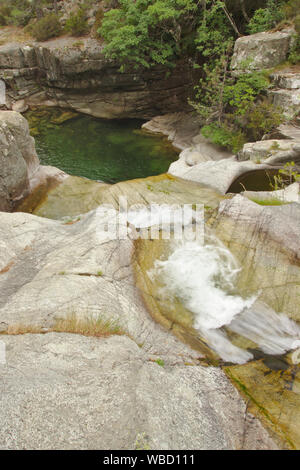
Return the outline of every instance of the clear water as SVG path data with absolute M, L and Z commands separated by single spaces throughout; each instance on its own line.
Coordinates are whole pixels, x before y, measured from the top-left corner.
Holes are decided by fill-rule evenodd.
M 166 140 L 158 136 L 148 135 L 140 130 L 143 121 L 133 120 L 114 121 L 98 119 L 83 115 L 59 125 L 48 125 L 35 137 L 37 150 L 41 163 L 45 165 L 51 165 L 59 168 L 69 174 L 112 183 L 132 179 L 156 175 L 166 172 L 172 162 L 178 158 L 177 153 Z

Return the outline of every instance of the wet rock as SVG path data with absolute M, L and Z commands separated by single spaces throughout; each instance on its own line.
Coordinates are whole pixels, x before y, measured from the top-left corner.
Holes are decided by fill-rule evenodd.
M 12 104 L 12 111 L 15 111 L 21 113 L 26 112 L 28 110 L 28 106 L 25 101 L 26 100 L 20 100 Z
M 129 206 L 136 204 L 194 204 L 200 201 L 216 208 L 222 197 L 219 192 L 206 186 L 183 180 L 169 175 L 164 174 L 147 178 L 121 182 L 110 186 L 105 184 L 83 178 L 71 176 L 61 181 L 61 183 L 48 193 L 45 198 L 38 202 L 30 209 L 35 214 L 44 217 L 56 219 L 67 216 L 74 216 L 82 214 L 96 208 L 101 204 L 110 204 L 118 211 L 120 198 L 125 198 Z M 64 202 L 63 206 L 61 203 L 62 199 Z
M 239 276 L 238 285 L 240 292 L 245 292 L 249 295 L 259 293 L 258 299 L 264 302 L 279 313 L 284 313 L 296 321 L 300 321 L 300 307 L 297 299 L 300 280 L 300 264 L 299 257 L 300 235 L 300 205 L 296 203 L 268 206 L 258 204 L 240 195 L 236 195 L 233 199 L 221 201 L 218 216 L 214 224 L 215 233 L 225 244 L 236 257 L 241 264 L 242 270 Z

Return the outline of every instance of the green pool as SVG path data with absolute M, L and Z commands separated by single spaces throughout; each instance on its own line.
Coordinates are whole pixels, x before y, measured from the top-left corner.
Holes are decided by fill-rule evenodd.
M 166 140 L 158 136 L 149 135 L 141 131 L 143 121 L 135 120 L 108 120 L 96 119 L 89 116 L 81 115 L 58 125 L 52 122 L 45 123 L 39 131 L 34 133 L 38 155 L 42 164 L 55 166 L 69 174 L 86 177 L 90 179 L 113 183 L 125 180 L 160 174 L 167 171 L 171 163 L 178 158 L 177 153 Z

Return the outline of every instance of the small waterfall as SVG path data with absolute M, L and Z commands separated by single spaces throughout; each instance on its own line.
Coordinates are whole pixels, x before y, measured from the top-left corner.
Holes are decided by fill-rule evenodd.
M 233 345 L 222 327 L 226 327 L 230 330 L 251 340 L 267 354 L 282 354 L 300 346 L 300 329 L 298 325 L 283 314 L 277 314 L 256 300 L 258 295 L 244 298 L 238 293 L 235 286 L 238 274 L 241 269 L 231 252 L 218 240 L 214 236 L 209 236 L 204 245 L 193 242 L 185 242 L 177 243 L 168 259 L 164 261 L 157 260 L 151 274 L 164 286 L 161 290 L 161 294 L 169 298 L 177 298 L 190 311 L 194 314 L 194 326 L 208 343 L 220 356 L 223 360 L 241 364 L 253 358 L 251 353 Z

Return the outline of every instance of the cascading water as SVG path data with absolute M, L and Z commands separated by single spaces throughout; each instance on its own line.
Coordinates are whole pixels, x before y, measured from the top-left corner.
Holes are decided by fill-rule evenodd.
M 177 243 L 168 259 L 164 261 L 158 260 L 150 273 L 151 277 L 155 277 L 164 287 L 161 290 L 161 294 L 169 298 L 177 299 L 190 311 L 194 314 L 194 326 L 208 343 L 220 356 L 223 360 L 241 364 L 253 358 L 251 353 L 233 345 L 222 327 L 226 327 L 230 330 L 251 340 L 267 354 L 282 354 L 300 346 L 300 329 L 298 325 L 283 314 L 278 315 L 269 308 L 256 301 L 258 295 L 247 298 L 243 298 L 236 290 L 235 285 L 240 268 L 236 260 L 229 250 L 218 240 L 211 235 L 203 245 L 196 242 L 183 242 Z

